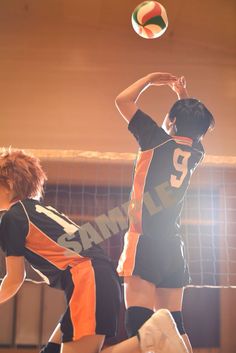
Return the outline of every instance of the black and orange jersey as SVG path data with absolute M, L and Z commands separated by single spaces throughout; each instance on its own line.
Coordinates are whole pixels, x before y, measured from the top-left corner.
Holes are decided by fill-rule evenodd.
M 128 127 L 130 132 L 134 135 L 140 147 L 138 154 L 134 171 L 133 184 L 130 200 L 129 211 L 129 228 L 128 232 L 132 233 L 148 235 L 152 237 L 159 237 L 171 235 L 175 235 L 179 233 L 179 222 L 184 196 L 188 187 L 191 175 L 203 157 L 204 151 L 201 143 L 195 144 L 190 138 L 178 136 L 170 136 L 147 115 L 140 110 L 138 110 L 130 122 Z
M 0 227 L 0 243 L 3 250 L 7 256 L 24 256 L 33 268 L 41 274 L 47 280 L 48 284 L 54 287 L 62 288 L 62 280 L 64 271 L 88 259 L 97 259 L 110 260 L 99 246 L 95 244 L 89 247 L 83 247 L 83 240 L 81 240 L 80 227 L 65 216 L 50 206 L 46 206 L 36 200 L 30 199 L 16 202 L 2 217 Z

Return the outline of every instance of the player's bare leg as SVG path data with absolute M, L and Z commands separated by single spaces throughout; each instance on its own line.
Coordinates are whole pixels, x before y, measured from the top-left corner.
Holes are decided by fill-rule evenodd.
M 132 276 L 128 277 L 125 277 L 124 281 L 125 287 L 125 304 L 127 309 L 132 307 L 141 308 L 145 308 L 153 311 L 156 310 L 156 289 L 155 285 L 145 280 L 144 280 L 137 276 Z M 162 318 L 161 315 L 158 319 L 163 326 L 160 330 L 166 330 L 164 335 L 168 335 L 168 330 L 173 336 L 175 341 L 176 339 L 176 344 L 180 346 L 178 351 L 186 351 L 186 347 L 182 347 L 181 338 L 171 317 L 169 317 L 169 313 L 163 312 Z M 171 351 L 172 347 L 169 347 L 170 352 Z M 168 343 L 166 343 L 167 348 Z M 164 343 L 163 347 L 166 345 Z M 163 307 L 167 309 L 169 308 Z
M 100 335 L 93 336 L 87 336 L 78 341 L 74 342 L 65 343 L 62 345 L 61 352 L 66 353 L 74 353 L 72 352 L 81 353 L 87 353 L 100 352 L 104 341 L 104 336 Z M 113 353 L 119 352 L 120 353 L 128 353 L 137 352 L 137 353 L 141 352 L 139 348 L 139 344 L 137 338 L 131 339 L 121 343 L 113 347 L 110 347 L 102 350 L 102 352 L 108 353 L 112 352 Z M 61 344 L 61 338 L 62 334 L 60 328 L 60 324 L 58 324 L 51 336 L 49 342 Z
M 61 353 L 97 353 L 101 351 L 102 346 L 104 342 L 104 338 L 106 338 L 102 335 L 94 335 L 92 336 L 85 336 L 80 339 L 81 340 L 71 342 L 63 343 L 61 349 Z
M 75 342 L 70 342 L 62 344 L 61 349 L 61 353 L 96 353 L 100 352 L 104 342 L 104 335 L 95 335 L 93 336 L 86 336 Z M 137 336 L 113 346 L 102 349 L 102 352 L 107 353 L 141 353 L 140 346 Z M 61 344 L 61 338 L 62 334 L 60 328 L 60 324 L 58 324 L 51 336 L 49 342 Z
M 86 336 L 75 342 L 71 342 L 62 344 L 61 353 L 100 353 L 98 352 L 107 353 L 142 353 L 140 349 L 140 345 L 137 337 L 134 337 L 113 346 L 105 348 L 101 350 L 104 340 L 104 336 L 98 335 L 93 336 Z
M 171 312 L 180 312 L 182 311 L 182 307 L 184 288 L 158 288 L 156 289 L 155 310 L 158 310 L 162 308 L 166 308 L 167 309 Z M 187 334 L 183 334 L 182 337 L 189 352 L 189 353 L 193 353 L 191 344 L 190 342 Z
M 126 308 L 128 308 L 132 306 L 136 306 L 148 308 L 152 310 L 154 310 L 153 309 L 155 305 L 156 287 L 151 283 L 144 280 L 137 276 L 132 276 L 128 277 L 125 277 L 124 280 L 125 298 L 125 302 Z
M 155 300 L 155 286 L 151 283 L 144 280 L 137 276 L 130 276 L 124 278 L 124 284 L 125 304 L 126 308 L 125 317 L 125 327 L 128 337 L 132 337 L 137 334 L 139 329 L 154 313 L 153 309 Z
M 148 320 L 144 324 L 138 331 L 139 337 L 135 336 L 118 344 L 101 350 L 104 340 L 104 336 L 88 336 L 82 337 L 79 341 L 75 342 L 63 343 L 62 346 L 61 353 L 97 353 L 101 352 L 104 353 L 151 353 L 188 353 L 187 349 L 177 330 L 172 316 L 168 310 L 162 309 L 157 312 Z

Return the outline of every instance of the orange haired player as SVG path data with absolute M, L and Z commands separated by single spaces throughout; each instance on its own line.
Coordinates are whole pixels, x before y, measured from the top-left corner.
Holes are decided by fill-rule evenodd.
M 111 347 L 102 349 L 104 339 L 115 335 L 120 304 L 120 283 L 110 260 L 98 245 L 94 245 L 84 251 L 82 244 L 83 235 L 80 227 L 65 216 L 50 206 L 46 206 L 39 201 L 46 178 L 38 160 L 20 150 L 16 151 L 6 150 L 0 155 L 0 210 L 7 210 L 1 219 L 0 232 L 0 244 L 6 255 L 6 275 L 1 283 L 0 292 L 0 304 L 5 302 L 16 294 L 25 279 L 25 268 L 24 259 L 28 260 L 32 267 L 42 274 L 50 286 L 64 291 L 67 303 L 67 308 L 47 345 L 43 348 L 42 353 L 96 353 L 101 351 L 105 353 L 134 353 L 149 352 L 176 353 L 187 353 L 186 347 L 176 329 L 175 324 L 168 310 L 161 310 L 146 322 L 139 331 L 138 335 Z M 76 251 L 70 240 L 77 244 Z

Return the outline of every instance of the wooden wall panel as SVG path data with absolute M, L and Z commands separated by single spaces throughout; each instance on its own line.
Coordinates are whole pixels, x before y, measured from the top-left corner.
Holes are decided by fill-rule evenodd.
M 8 302 L 3 305 L 1 305 L 0 314 L 0 345 L 7 345 L 11 346 L 13 344 L 14 340 L 14 331 L 15 303 L 15 297 Z
M 90 2 L 73 0 L 10 0 L 1 0 L 0 5 L 0 64 L 1 68 L 0 101 L 0 112 L 1 120 L 0 139 L 2 145 L 29 148 L 51 148 L 130 152 L 136 151 L 136 143 L 127 130 L 126 124 L 115 109 L 114 100 L 117 94 L 133 81 L 152 71 L 169 71 L 179 75 L 186 74 L 190 94 L 197 97 L 207 104 L 217 118 L 217 126 L 215 132 L 206 139 L 207 151 L 212 154 L 234 154 L 236 149 L 233 126 L 235 119 L 235 83 L 236 79 L 235 60 L 235 1 L 231 0 L 227 1 L 227 6 L 217 6 L 213 0 L 197 1 L 166 0 L 165 4 L 169 17 L 169 27 L 165 35 L 157 40 L 149 41 L 139 38 L 131 28 L 130 17 L 132 10 L 137 4 L 136 0 L 115 2 L 106 0 L 95 0 L 90 11 Z M 160 122 L 169 108 L 176 98 L 167 87 L 151 88 L 142 98 L 140 103 L 143 108 Z

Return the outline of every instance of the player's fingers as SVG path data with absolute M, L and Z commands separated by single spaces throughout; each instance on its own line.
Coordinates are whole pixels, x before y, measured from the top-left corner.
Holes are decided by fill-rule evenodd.
M 170 73 L 159 73 L 158 75 L 160 80 L 177 80 L 178 78 L 177 76 Z
M 166 74 L 163 78 L 167 80 L 177 81 L 178 79 L 178 77 L 174 75 L 170 74 Z
M 155 85 L 168 85 L 166 84 L 177 82 L 177 77 L 169 73 L 157 73 L 152 76 L 152 84 Z

